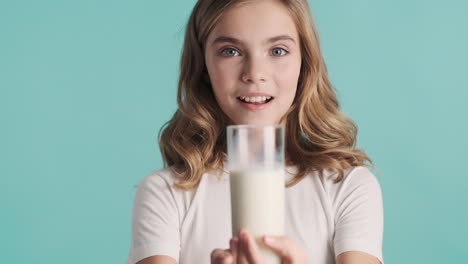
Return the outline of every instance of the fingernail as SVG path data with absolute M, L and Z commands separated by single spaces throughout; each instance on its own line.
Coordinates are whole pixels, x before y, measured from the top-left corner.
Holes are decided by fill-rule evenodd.
M 230 245 L 231 249 L 235 249 L 237 246 L 237 242 L 238 242 L 236 238 L 231 238 L 230 243 Z
M 243 243 L 247 243 L 249 242 L 249 238 L 247 232 L 241 232 L 240 235 L 240 241 Z
M 274 243 L 274 238 L 270 236 L 264 236 L 264 242 L 269 244 Z
M 246 238 L 247 236 L 246 231 L 245 230 L 241 230 L 239 234 L 240 238 Z

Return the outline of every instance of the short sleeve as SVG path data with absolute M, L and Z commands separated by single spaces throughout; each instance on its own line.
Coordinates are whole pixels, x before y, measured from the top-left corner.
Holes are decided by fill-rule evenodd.
M 179 216 L 176 203 L 170 185 L 161 175 L 153 173 L 144 178 L 138 186 L 135 194 L 132 213 L 132 241 L 129 255 L 127 260 L 127 264 L 133 264 L 145 258 L 155 255 L 165 255 L 173 258 L 178 261 L 180 246 Z
M 334 245 L 335 257 L 344 252 L 349 251 L 361 251 L 377 257 L 383 263 L 382 247 L 383 237 L 383 202 L 381 188 L 377 178 L 365 167 L 354 167 L 345 178 L 337 193 L 335 201 L 335 228 Z

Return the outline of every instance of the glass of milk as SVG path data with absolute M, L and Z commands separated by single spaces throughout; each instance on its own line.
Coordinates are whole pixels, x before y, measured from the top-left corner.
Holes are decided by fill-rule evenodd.
M 281 260 L 275 253 L 265 246 L 261 240 L 262 235 L 284 235 L 284 202 L 285 188 L 284 165 L 284 127 L 280 125 L 236 125 L 227 127 L 228 168 L 230 175 L 231 207 L 232 215 L 232 236 L 238 236 L 240 229 L 245 227 L 253 236 L 259 245 L 266 264 L 280 264 Z

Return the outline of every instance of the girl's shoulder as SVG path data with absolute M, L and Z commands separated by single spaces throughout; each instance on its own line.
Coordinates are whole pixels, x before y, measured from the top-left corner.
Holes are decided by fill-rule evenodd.
M 374 174 L 368 167 L 364 166 L 355 166 L 348 168 L 344 169 L 344 178 L 340 183 L 352 181 L 351 182 L 369 181 L 378 180 Z M 321 178 L 320 179 L 322 183 L 327 184 L 332 183 L 338 178 L 339 174 L 336 170 L 330 169 L 325 169 L 321 171 L 316 170 L 312 170 L 308 175 L 308 176 Z M 295 176 L 298 170 L 296 166 L 286 167 L 286 179 L 290 179 Z
M 152 171 L 143 178 L 140 182 L 138 186 L 143 187 L 162 186 L 167 185 L 172 186 L 175 181 L 175 175 L 173 171 L 169 168 L 163 168 L 155 170 Z
M 374 174 L 368 167 L 364 166 L 355 166 L 348 168 L 344 169 L 344 177 L 343 181 L 345 180 L 350 181 L 354 181 L 367 180 L 372 179 L 377 177 Z M 328 180 L 333 180 L 338 176 L 338 172 L 334 170 L 329 169 L 325 169 L 322 176 Z
M 343 184 L 351 185 L 355 186 L 360 185 L 364 185 L 368 184 L 375 185 L 375 184 L 379 185 L 379 182 L 377 177 L 368 167 L 364 166 L 357 166 L 345 169 L 344 174 Z
M 355 167 L 347 168 L 344 172 L 344 178 L 339 182 L 334 182 L 338 175 L 337 172 L 329 170 L 324 172 L 322 176 L 319 178 L 321 184 L 332 200 L 338 201 L 345 199 L 353 199 L 359 197 L 365 197 L 377 199 L 381 199 L 382 191 L 380 182 L 374 173 L 366 166 L 357 166 Z
M 372 171 L 367 166 L 356 166 L 348 168 L 343 171 L 344 176 L 340 181 L 336 180 L 339 178 L 339 173 L 333 169 L 315 170 L 311 172 L 304 178 L 295 185 L 294 184 L 292 190 L 305 193 L 312 189 L 315 190 L 317 195 L 324 195 L 333 201 L 338 201 L 347 197 L 353 197 L 357 195 L 364 195 L 379 196 L 381 192 L 381 187 L 378 179 Z M 287 180 L 291 179 L 297 170 L 296 168 L 287 168 Z
M 177 183 L 181 183 L 182 179 L 177 176 L 172 167 L 167 167 L 152 171 L 141 180 L 138 186 L 140 188 L 161 192 L 166 192 L 175 198 L 179 196 L 183 196 L 185 198 L 186 195 L 193 196 L 194 192 L 198 190 L 200 186 L 211 188 L 215 188 L 221 183 L 226 183 L 228 180 L 228 174 L 223 170 L 209 171 L 204 173 L 201 178 L 197 186 L 191 189 L 187 190 L 177 187 Z
M 147 175 L 141 182 L 164 182 L 167 184 L 172 186 L 176 183 L 181 181 L 181 179 L 177 177 L 172 167 L 168 167 L 154 170 Z M 222 169 L 217 170 L 211 170 L 204 173 L 203 174 L 200 182 L 216 182 L 220 180 L 227 180 L 228 174 L 227 170 Z

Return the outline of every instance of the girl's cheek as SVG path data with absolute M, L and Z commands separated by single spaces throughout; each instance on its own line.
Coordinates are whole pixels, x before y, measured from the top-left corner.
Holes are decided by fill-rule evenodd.
M 292 67 L 285 67 L 277 70 L 275 75 L 275 79 L 281 82 L 292 82 L 297 81 L 298 75 L 298 70 L 297 70 Z

